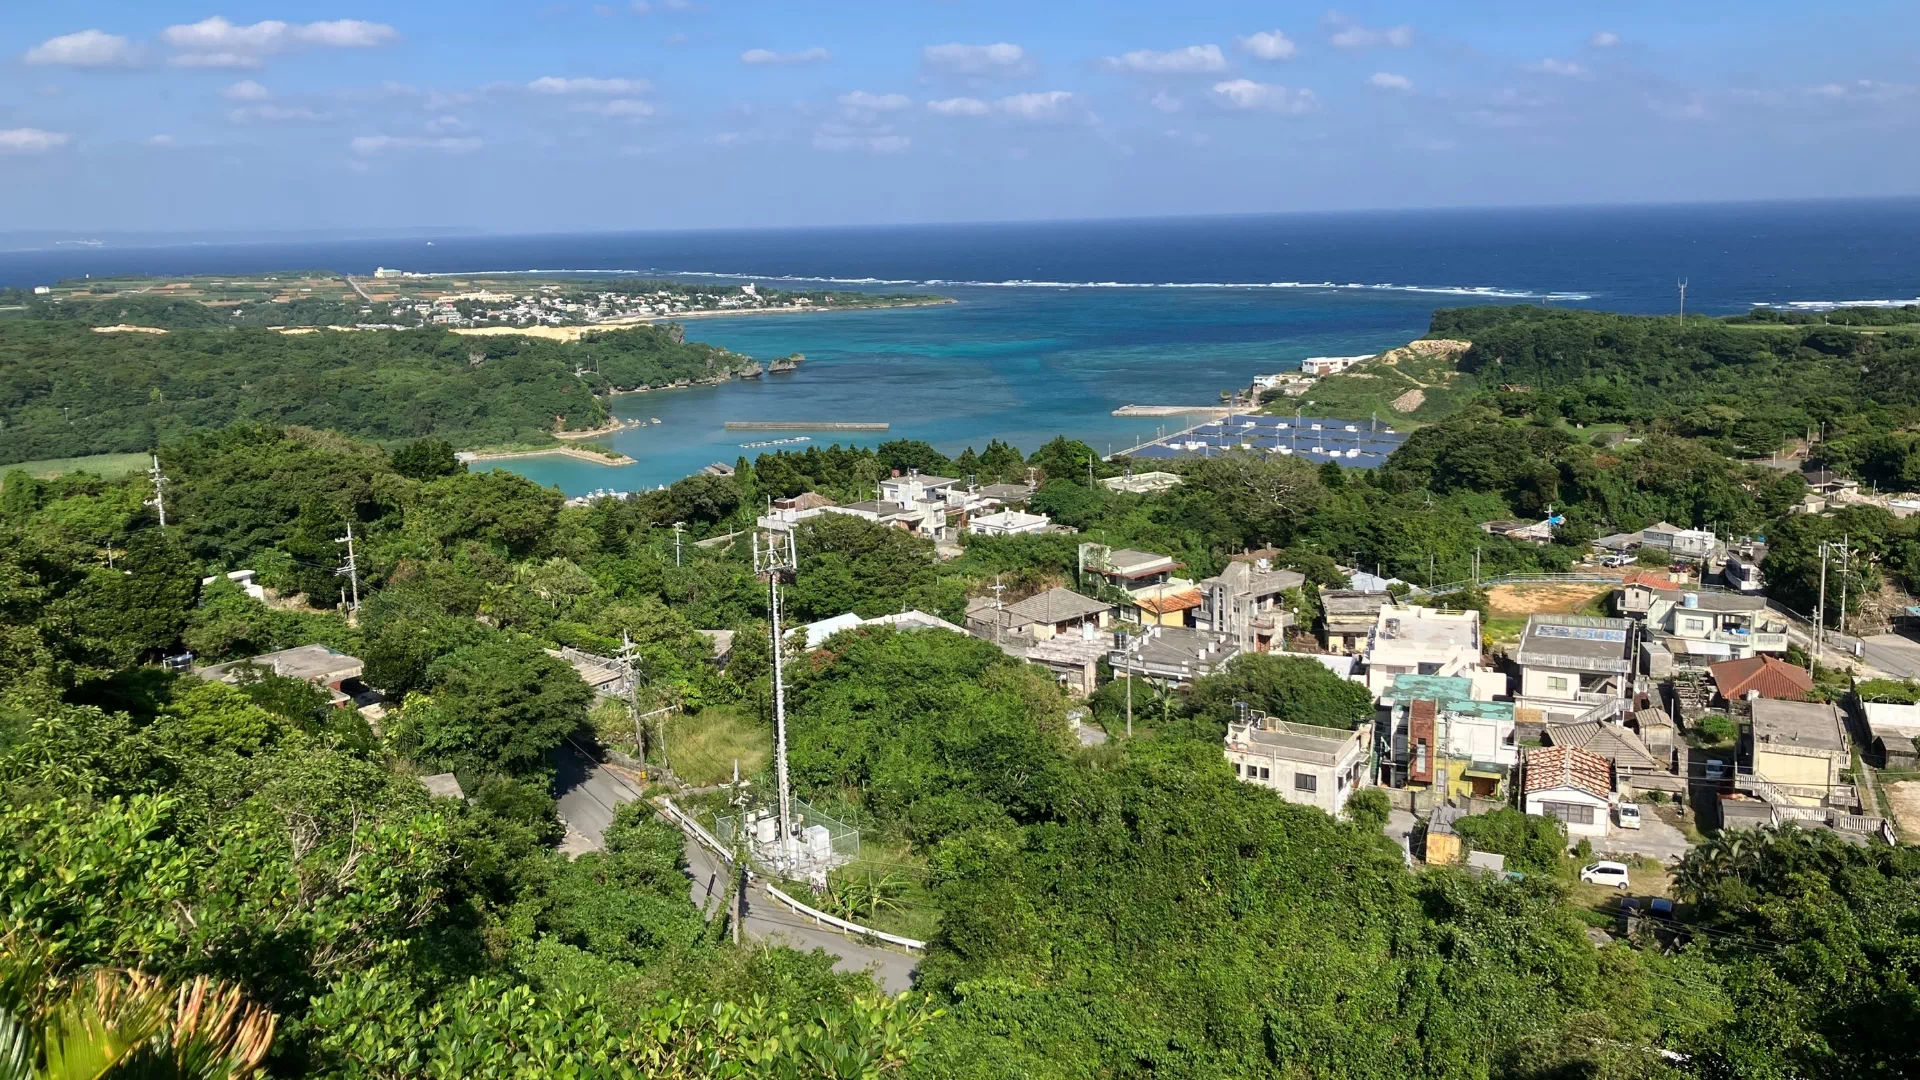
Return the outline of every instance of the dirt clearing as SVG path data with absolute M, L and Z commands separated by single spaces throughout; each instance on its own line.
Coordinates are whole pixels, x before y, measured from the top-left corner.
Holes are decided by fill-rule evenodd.
M 1909 842 L 1920 828 L 1920 781 L 1909 780 L 1886 785 L 1885 789 L 1895 820 L 1896 827 L 1902 838 Z
M 1587 608 L 1595 599 L 1605 595 L 1615 586 L 1604 583 L 1535 583 L 1498 585 L 1487 590 L 1491 617 L 1521 617 L 1535 613 L 1575 613 Z

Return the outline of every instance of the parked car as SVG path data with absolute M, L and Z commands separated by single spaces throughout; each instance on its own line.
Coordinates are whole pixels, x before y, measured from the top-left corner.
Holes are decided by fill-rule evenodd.
M 1731 771 L 1728 762 L 1723 759 L 1708 759 L 1705 765 L 1705 775 L 1708 780 L 1728 780 L 1731 776 Z
M 1649 913 L 1657 918 L 1671 919 L 1674 914 L 1674 905 L 1671 899 L 1663 897 L 1651 897 L 1649 903 Z
M 1628 867 L 1624 863 L 1604 860 L 1589 865 L 1581 869 L 1579 876 L 1580 881 L 1624 889 L 1629 887 Z
M 1641 828 L 1641 818 L 1640 809 L 1636 803 L 1620 803 L 1616 811 L 1616 818 L 1618 826 L 1623 829 L 1637 830 Z

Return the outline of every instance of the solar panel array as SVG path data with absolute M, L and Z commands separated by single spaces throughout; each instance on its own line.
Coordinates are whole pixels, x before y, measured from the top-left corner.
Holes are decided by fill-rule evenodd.
M 1187 431 L 1151 442 L 1133 450 L 1131 456 L 1138 459 L 1163 459 L 1206 456 L 1242 451 L 1293 456 L 1312 462 L 1338 461 L 1343 467 L 1378 468 L 1408 437 L 1381 421 L 1261 416 L 1234 416 L 1227 419 L 1203 424 Z

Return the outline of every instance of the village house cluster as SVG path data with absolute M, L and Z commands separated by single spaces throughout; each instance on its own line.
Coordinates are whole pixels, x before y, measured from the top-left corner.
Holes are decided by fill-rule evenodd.
M 642 292 L 584 291 L 575 284 L 547 284 L 514 294 L 485 288 L 427 298 L 402 297 L 390 304 L 393 315 L 410 314 L 424 324 L 459 328 L 481 326 L 568 326 L 614 324 L 700 313 L 807 310 L 820 305 L 811 296 L 762 291 L 750 282 L 737 288 L 689 289 L 656 289 Z M 382 281 L 423 277 L 380 267 L 373 276 Z M 367 305 L 361 312 L 372 317 L 376 308 Z

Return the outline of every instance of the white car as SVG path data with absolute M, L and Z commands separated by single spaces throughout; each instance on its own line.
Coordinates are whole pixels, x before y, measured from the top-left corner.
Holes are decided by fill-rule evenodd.
M 1623 890 L 1629 887 L 1628 867 L 1622 863 L 1614 861 L 1599 861 L 1582 868 L 1579 877 L 1582 882 L 1615 887 Z
M 1617 807 L 1616 816 L 1618 826 L 1623 829 L 1637 830 L 1641 828 L 1641 815 L 1639 805 L 1632 803 L 1622 803 Z

